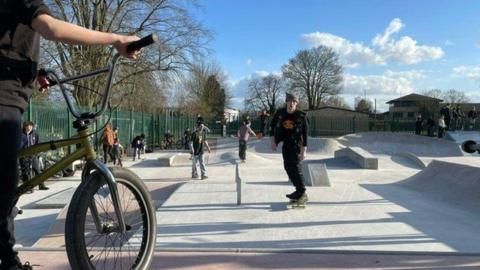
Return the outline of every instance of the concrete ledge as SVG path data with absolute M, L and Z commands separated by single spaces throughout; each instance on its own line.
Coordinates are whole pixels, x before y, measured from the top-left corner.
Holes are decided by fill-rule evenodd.
M 407 152 L 401 152 L 397 153 L 397 155 L 408 159 L 412 161 L 421 168 L 421 169 L 426 168 L 426 164 L 419 158 L 414 154 L 406 151 Z
M 371 169 L 378 170 L 378 158 L 375 157 L 368 152 L 358 147 L 348 147 L 343 149 L 335 151 L 334 153 L 334 157 L 347 157 L 350 159 L 362 168 L 365 169 Z
M 329 179 L 329 178 L 326 165 L 324 163 L 320 163 L 304 162 L 303 164 L 303 168 L 305 179 L 306 184 L 309 186 L 316 186 L 327 187 L 331 186 Z
M 172 167 L 174 164 L 174 160 L 177 154 L 176 153 L 172 153 L 158 158 L 157 160 L 159 161 L 159 166 L 166 167 Z

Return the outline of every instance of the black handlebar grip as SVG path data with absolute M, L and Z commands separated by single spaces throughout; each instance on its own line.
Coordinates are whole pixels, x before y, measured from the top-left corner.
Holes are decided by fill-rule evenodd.
M 135 41 L 127 45 L 127 53 L 138 50 L 142 48 L 150 45 L 157 42 L 158 40 L 158 36 L 155 34 L 151 34 L 137 41 Z

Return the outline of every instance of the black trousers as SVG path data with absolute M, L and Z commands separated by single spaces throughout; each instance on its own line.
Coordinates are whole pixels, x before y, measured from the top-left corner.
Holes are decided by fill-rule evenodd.
M 2 262 L 2 267 L 5 267 L 16 264 L 19 260 L 16 253 L 13 249 L 15 243 L 14 234 L 14 225 L 13 218 L 10 214 L 13 207 L 16 202 L 14 202 L 14 196 L 16 192 L 18 184 L 17 155 L 20 146 L 21 130 L 21 112 L 19 108 L 0 105 L 0 148 L 2 152 L 0 156 L 0 240 L 0 259 Z
M 104 161 L 105 165 L 108 161 L 108 156 L 110 156 L 110 159 L 113 160 L 114 160 L 114 159 L 111 152 L 112 152 L 112 146 L 107 144 L 103 144 Z
M 284 142 L 282 149 L 282 153 L 284 161 L 284 168 L 288 175 L 289 179 L 292 183 L 297 191 L 302 193 L 306 190 L 305 186 L 305 182 L 300 161 L 298 157 L 300 153 L 300 147 L 294 143 Z
M 244 140 L 239 140 L 239 157 L 241 160 L 245 160 L 246 158 L 246 154 L 247 142 Z

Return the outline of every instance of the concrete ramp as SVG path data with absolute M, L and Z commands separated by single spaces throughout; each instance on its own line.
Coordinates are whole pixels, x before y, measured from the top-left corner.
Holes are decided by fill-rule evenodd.
M 408 189 L 420 192 L 421 196 L 431 198 L 464 210 L 480 214 L 480 168 L 456 163 L 452 163 L 443 161 L 433 160 L 426 168 L 404 181 L 397 184 Z
M 463 143 L 464 141 L 471 140 L 475 141 L 480 144 L 480 132 L 478 131 L 447 131 L 446 134 L 445 138 L 446 138 L 459 144 Z
M 329 155 L 333 155 L 335 151 L 340 149 L 341 145 L 335 139 L 329 138 L 308 138 L 308 154 Z M 258 153 L 273 153 L 271 149 L 271 142 L 269 137 L 259 140 L 252 140 L 248 142 L 249 149 Z M 281 153 L 280 149 L 276 151 L 280 151 Z
M 396 155 L 402 152 L 409 152 L 419 157 L 440 157 L 463 156 L 463 154 L 457 143 L 447 140 L 411 134 L 405 133 L 379 132 L 366 132 L 364 133 L 352 134 L 337 138 L 339 143 L 345 146 L 353 146 L 362 148 L 374 155 Z

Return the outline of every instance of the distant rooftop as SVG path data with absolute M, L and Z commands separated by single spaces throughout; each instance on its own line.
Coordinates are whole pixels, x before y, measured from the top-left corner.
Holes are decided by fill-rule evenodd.
M 443 102 L 443 100 L 427 96 L 417 94 L 413 93 L 414 94 L 410 94 L 387 102 L 385 103 L 390 104 L 397 102 L 408 101 L 428 101 L 439 102 Z

